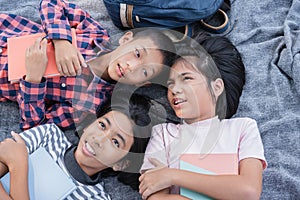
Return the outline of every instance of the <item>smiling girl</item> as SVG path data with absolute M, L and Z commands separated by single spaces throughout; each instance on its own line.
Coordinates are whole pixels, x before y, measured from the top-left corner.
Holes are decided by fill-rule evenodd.
M 0 186 L 0 195 L 1 199 L 29 199 L 27 182 L 28 164 L 28 154 L 32 153 L 40 147 L 44 147 L 65 173 L 69 175 L 77 187 L 67 198 L 72 199 L 110 199 L 109 195 L 106 193 L 102 184 L 102 174 L 106 169 L 111 168 L 115 171 L 127 170 L 129 166 L 140 167 L 142 159 L 137 158 L 145 151 L 150 132 L 147 126 L 151 122 L 148 115 L 149 105 L 147 101 L 140 96 L 135 94 L 131 97 L 129 105 L 120 103 L 114 106 L 107 103 L 103 108 L 98 110 L 98 118 L 91 123 L 89 122 L 81 131 L 82 133 L 78 145 L 72 145 L 61 130 L 54 124 L 41 125 L 19 134 L 12 133 L 13 139 L 6 139 L 0 143 L 0 176 L 4 175 L 9 170 L 11 179 L 9 196 Z

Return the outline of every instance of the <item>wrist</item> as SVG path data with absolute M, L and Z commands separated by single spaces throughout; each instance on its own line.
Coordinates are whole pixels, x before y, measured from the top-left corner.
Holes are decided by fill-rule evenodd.
M 69 44 L 69 41 L 65 39 L 52 39 L 52 42 L 54 45 L 55 46 L 68 42 Z
M 170 168 L 169 177 L 171 177 L 170 180 L 171 181 L 171 185 L 178 185 L 178 180 L 180 179 L 179 176 L 179 170 L 174 168 Z
M 26 75 L 24 79 L 27 83 L 28 82 L 36 84 L 41 83 L 43 77 L 39 78 L 35 77 L 33 77 Z
M 16 161 L 8 166 L 9 172 L 12 173 L 20 173 L 27 172 L 28 170 L 28 156 L 27 156 L 22 159 Z

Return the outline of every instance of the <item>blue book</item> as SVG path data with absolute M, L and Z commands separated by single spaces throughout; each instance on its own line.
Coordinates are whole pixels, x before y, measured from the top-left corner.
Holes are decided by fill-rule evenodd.
M 33 200 L 58 200 L 63 199 L 75 190 L 76 186 L 70 177 L 61 169 L 44 148 L 40 147 L 36 151 L 29 155 L 28 164 L 28 183 L 30 199 Z M 1 178 L 1 182 L 5 190 L 9 193 L 10 181 L 10 176 L 8 172 L 6 175 Z

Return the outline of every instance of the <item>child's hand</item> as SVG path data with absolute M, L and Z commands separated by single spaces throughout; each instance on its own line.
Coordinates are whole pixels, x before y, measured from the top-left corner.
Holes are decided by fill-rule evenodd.
M 166 167 L 160 162 L 157 159 L 153 158 L 149 158 L 149 160 L 155 167 L 156 168 L 147 171 L 143 174 L 140 176 L 139 181 L 140 181 L 139 192 L 142 196 L 143 199 L 147 199 L 150 195 L 164 189 L 168 188 L 172 185 L 171 180 L 171 176 L 169 175 L 170 169 Z
M 11 200 L 10 196 L 7 194 L 0 180 L 0 194 L 1 200 Z
M 1 162 L 7 166 L 9 170 L 10 171 L 21 166 L 25 164 L 27 165 L 28 159 L 28 153 L 24 140 L 17 133 L 11 132 L 13 138 L 8 138 L 1 142 L 0 143 L 0 162 Z
M 47 39 L 38 38 L 33 45 L 26 50 L 25 62 L 26 68 L 26 76 L 25 80 L 29 82 L 36 83 L 40 83 L 41 80 L 45 72 L 48 60 L 46 52 L 47 43 Z
M 62 76 L 71 76 L 80 75 L 82 70 L 81 67 L 85 67 L 87 66 L 82 55 L 81 54 L 78 49 L 73 46 L 69 41 L 65 40 L 53 40 L 54 45 L 55 49 L 55 54 L 56 62 L 58 70 Z

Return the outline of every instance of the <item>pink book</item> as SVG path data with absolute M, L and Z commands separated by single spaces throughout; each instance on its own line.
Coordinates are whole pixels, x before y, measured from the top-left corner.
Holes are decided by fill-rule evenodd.
M 183 154 L 180 159 L 180 169 L 204 174 L 217 175 L 238 175 L 238 158 L 237 154 L 223 153 L 225 154 Z M 212 199 L 205 195 L 189 190 L 185 188 L 181 187 L 180 190 L 180 194 L 191 199 L 203 200 L 207 200 Z
M 25 55 L 26 49 L 32 45 L 38 37 L 45 37 L 45 33 L 35 33 L 37 34 L 33 34 L 16 37 L 8 38 L 8 42 L 7 40 L 8 46 L 7 50 L 8 58 L 8 80 L 11 82 L 18 82 L 20 78 L 21 78 L 26 74 L 25 59 Z M 55 59 L 55 55 L 54 48 L 52 42 L 48 41 L 47 46 L 47 52 L 48 62 L 45 73 L 45 77 L 55 76 L 59 76 L 59 72 L 58 72 Z M 76 48 L 77 46 L 75 29 L 71 29 L 72 35 L 72 43 Z

